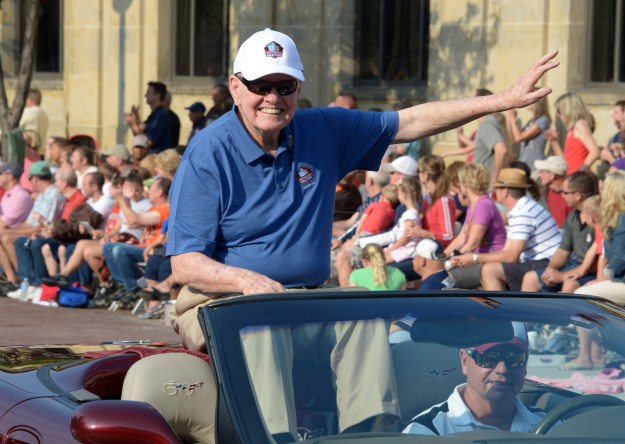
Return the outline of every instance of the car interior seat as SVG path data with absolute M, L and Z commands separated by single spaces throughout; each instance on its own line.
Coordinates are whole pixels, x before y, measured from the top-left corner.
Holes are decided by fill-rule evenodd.
M 217 388 L 211 368 L 206 362 L 195 356 L 184 353 L 163 353 L 141 359 L 131 366 L 124 380 L 121 399 L 146 402 L 161 414 L 179 438 L 186 442 L 214 444 L 217 404 Z
M 462 371 L 458 349 L 433 343 L 419 343 L 411 341 L 405 341 L 395 345 L 391 348 L 401 415 L 398 425 L 402 430 L 410 420 L 418 414 L 434 405 L 445 401 L 452 392 L 456 386 L 466 381 Z

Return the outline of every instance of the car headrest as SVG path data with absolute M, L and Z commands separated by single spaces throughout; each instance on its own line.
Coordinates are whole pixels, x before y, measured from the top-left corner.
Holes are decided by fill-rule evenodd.
M 131 366 L 124 380 L 121 399 L 146 402 L 159 412 L 182 441 L 214 444 L 217 403 L 217 389 L 212 371 L 208 364 L 200 358 L 184 353 L 164 353 L 143 358 Z
M 418 343 L 407 341 L 395 345 L 391 348 L 401 414 L 400 425 L 402 429 L 413 417 L 434 405 L 445 401 L 452 392 L 456 386 L 466 381 L 466 377 L 463 374 L 458 349 L 434 343 Z

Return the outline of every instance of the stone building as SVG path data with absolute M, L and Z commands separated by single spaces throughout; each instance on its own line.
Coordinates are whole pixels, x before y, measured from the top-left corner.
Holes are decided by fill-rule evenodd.
M 43 107 L 50 117 L 49 134 L 92 134 L 102 147 L 130 140 L 130 135 L 121 115 L 134 104 L 140 105 L 143 117 L 150 113 L 143 96 L 148 80 L 164 81 L 173 93 L 172 107 L 183 123 L 181 142 L 185 143 L 190 126 L 184 107 L 198 100 L 212 107 L 211 88 L 215 83 L 226 83 L 236 51 L 242 41 L 257 30 L 270 27 L 291 35 L 298 45 L 305 65 L 306 82 L 302 94 L 316 106 L 326 106 L 340 90 L 358 95 L 360 108 L 390 109 L 396 101 L 407 100 L 413 103 L 466 96 L 479 87 L 497 90 L 508 86 L 538 57 L 552 48 L 559 48 L 561 66 L 546 76 L 544 83 L 555 89 L 550 102 L 566 91 L 580 92 L 598 122 L 595 136 L 602 145 L 615 130 L 610 116 L 614 101 L 625 99 L 625 2 L 620 0 L 391 0 L 291 1 L 283 0 L 47 0 L 40 30 L 37 63 L 32 86 L 43 90 Z M 16 73 L 24 5 L 18 0 L 3 0 L 0 15 L 3 65 L 10 98 L 11 75 Z M 448 133 L 434 139 L 437 152 L 454 146 L 454 136 Z M 519 113 L 522 120 L 528 120 L 525 112 Z

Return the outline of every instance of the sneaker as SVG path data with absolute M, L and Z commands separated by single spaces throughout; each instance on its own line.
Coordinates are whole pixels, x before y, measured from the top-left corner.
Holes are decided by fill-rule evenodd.
M 10 282 L 4 282 L 0 283 L 0 296 L 7 296 L 7 292 L 12 292 L 19 289 L 19 286 L 14 284 Z
M 36 303 L 40 301 L 42 293 L 42 288 L 39 286 L 29 286 L 28 292 L 27 295 L 28 300 L 32 300 L 33 303 Z
M 112 301 L 111 296 L 119 290 L 119 287 L 113 282 L 108 286 L 100 285 L 95 292 L 92 301 L 94 307 L 103 307 L 108 306 L 111 301 Z
M 68 277 L 64 275 L 59 273 L 54 275 L 50 277 L 42 278 L 42 283 L 49 286 L 56 286 L 60 288 L 66 288 L 70 285 Z
M 19 300 L 21 299 L 22 291 L 18 286 L 17 289 L 6 293 L 6 296 L 13 299 Z
M 38 302 L 33 301 L 33 304 L 42 306 L 51 307 L 58 307 L 58 303 L 53 299 L 47 299 L 49 300 L 40 301 L 36 301 Z

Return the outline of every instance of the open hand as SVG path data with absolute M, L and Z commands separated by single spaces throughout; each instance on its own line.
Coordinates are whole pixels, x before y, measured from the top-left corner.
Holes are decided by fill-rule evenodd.
M 558 66 L 559 62 L 553 60 L 559 52 L 556 50 L 548 53 L 535 62 L 511 87 L 503 91 L 508 101 L 507 108 L 522 108 L 533 103 L 552 92 L 550 87 L 546 87 L 537 88 L 537 84 L 546 72 Z

